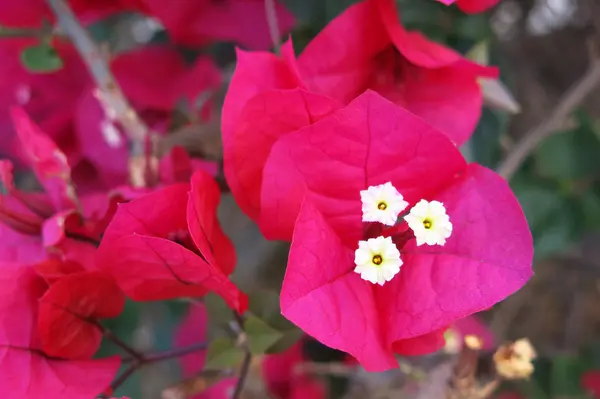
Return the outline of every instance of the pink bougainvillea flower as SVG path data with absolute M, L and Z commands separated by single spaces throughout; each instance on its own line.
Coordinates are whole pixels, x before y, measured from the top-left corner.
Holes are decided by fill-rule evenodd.
M 88 74 L 75 49 L 69 44 L 57 41 L 54 45 L 64 63 L 63 69 L 50 73 L 33 73 L 26 70 L 23 66 L 19 55 L 22 48 L 27 45 L 34 45 L 35 41 L 27 39 L 3 39 L 0 43 L 0 72 L 2 76 L 10 76 L 10 79 L 3 79 L 0 84 L 0 150 L 3 155 L 15 156 L 20 160 L 23 148 L 16 140 L 13 123 L 10 117 L 10 106 L 21 106 L 30 116 L 63 150 L 71 161 L 78 158 L 74 134 L 71 123 L 75 107 L 79 97 L 89 81 Z M 0 15 L 6 15 L 0 10 Z
M 262 362 L 262 370 L 263 378 L 271 394 L 278 399 L 300 399 L 305 398 L 326 399 L 326 388 L 324 383 L 300 368 L 306 360 L 302 351 L 302 341 L 300 341 L 285 351 L 278 354 L 265 356 Z
M 412 114 L 372 92 L 367 92 L 333 115 L 278 139 L 265 163 L 262 180 L 260 227 L 272 237 L 287 238 L 293 228 L 292 246 L 281 295 L 281 312 L 307 333 L 330 347 L 345 351 L 356 358 L 368 370 L 385 370 L 396 366 L 393 354 L 408 338 L 438 344 L 443 330 L 459 319 L 488 308 L 520 288 L 530 278 L 533 252 L 531 235 L 519 204 L 504 180 L 493 172 L 475 164 L 467 165 L 458 150 L 447 137 Z M 384 230 L 380 224 L 362 223 L 360 191 L 389 181 L 402 194 L 410 209 L 423 199 L 442 204 L 452 223 L 452 233 L 443 245 L 418 245 L 415 235 L 405 222 Z M 355 271 L 355 253 L 360 241 L 378 236 L 389 237 L 401 255 L 402 264 L 399 272 L 380 285 L 364 280 Z
M 233 271 L 236 261 L 234 248 L 228 237 L 222 232 L 216 216 L 216 211 L 220 198 L 219 187 L 209 174 L 201 170 L 193 175 L 191 184 L 180 183 L 165 187 L 121 205 L 107 229 L 97 254 L 97 265 L 111 274 L 126 294 L 134 300 L 162 300 L 180 297 L 201 296 L 212 290 L 221 295 L 230 306 L 242 313 L 247 305 L 247 297 L 226 277 Z
M 458 320 L 453 324 L 452 329 L 457 332 L 462 341 L 467 335 L 475 335 L 483 341 L 482 349 L 492 349 L 495 345 L 495 338 L 493 333 L 487 325 L 479 318 L 475 315 L 474 315 Z
M 70 167 L 64 155 L 54 143 L 28 116 L 23 110 L 16 108 L 11 111 L 21 145 L 24 149 L 24 160 L 30 164 L 46 192 L 42 193 L 30 193 L 19 190 L 13 185 L 12 164 L 8 161 L 0 161 L 0 180 L 6 189 L 6 195 L 0 195 L 0 229 L 3 238 L 0 248 L 0 260 L 35 263 L 51 258 L 61 262 L 68 260 L 74 261 L 87 269 L 93 269 L 93 253 L 108 222 L 116 210 L 116 201 L 120 200 L 119 196 L 96 195 L 83 197 L 80 202 L 70 178 Z
M 589 370 L 583 374 L 581 381 L 581 386 L 595 398 L 600 398 L 600 371 L 596 370 Z
M 459 9 L 468 14 L 473 14 L 483 12 L 493 7 L 498 4 L 500 0 L 437 0 L 447 5 L 451 4 L 456 3 Z
M 206 310 L 203 304 L 193 304 L 189 309 L 184 319 L 177 329 L 175 337 L 175 345 L 178 347 L 190 347 L 206 342 L 208 317 Z M 230 397 L 235 388 L 237 381 L 237 377 L 225 378 L 216 383 L 201 393 L 190 399 L 226 399 Z M 206 358 L 206 350 L 198 350 L 179 358 L 183 373 L 186 378 L 195 376 L 203 369 Z
M 215 41 L 231 41 L 249 49 L 265 50 L 272 47 L 272 40 L 269 33 L 269 27 L 266 17 L 264 1 L 260 0 L 224 0 L 220 1 L 200 0 L 191 2 L 187 0 L 176 0 L 166 3 L 160 0 L 140 0 L 146 6 L 146 13 L 158 19 L 163 25 L 174 41 L 182 44 L 195 46 L 202 45 Z M 279 30 L 283 36 L 292 29 L 294 22 L 293 15 L 280 4 L 275 2 L 276 14 Z
M 13 108 L 11 111 L 13 121 L 20 141 L 23 146 L 24 152 L 38 179 L 48 194 L 56 210 L 61 211 L 68 209 L 76 209 L 80 206 L 77 201 L 75 190 L 71 181 L 69 164 L 64 154 L 56 145 L 29 117 L 22 108 Z
M 17 2 L 5 2 L 0 5 L 0 24 L 12 27 L 41 26 L 42 21 L 54 21 L 54 16 L 44 0 L 24 0 Z M 129 11 L 137 11 L 140 7 L 138 0 L 70 0 L 69 4 L 80 19 L 87 23 L 106 17 L 118 12 Z
M 179 146 L 175 146 L 171 151 L 160 160 L 159 167 L 160 182 L 166 185 L 181 182 L 189 182 L 195 170 L 202 169 L 213 177 L 217 175 L 218 171 L 218 164 L 214 162 L 191 158 L 185 149 Z
M 238 51 L 238 62 L 224 104 L 222 118 L 225 172 L 233 193 L 245 212 L 255 219 L 257 215 L 256 197 L 262 160 L 268 155 L 272 143 L 281 135 L 311 124 L 349 102 L 368 89 L 374 90 L 421 117 L 443 132 L 457 145 L 466 141 L 474 130 L 481 113 L 482 96 L 478 81 L 479 77 L 497 77 L 497 70 L 472 63 L 450 49 L 430 41 L 419 33 L 405 30 L 400 23 L 393 0 L 364 0 L 350 7 L 323 29 L 296 59 L 290 41 L 283 46 L 281 59 L 270 53 Z M 288 93 L 290 89 L 304 90 L 301 95 Z M 247 156 L 248 148 L 253 148 L 251 157 Z
M 65 275 L 53 284 L 40 299 L 38 326 L 44 353 L 50 356 L 71 359 L 89 359 L 97 352 L 102 340 L 102 329 L 98 323 L 98 319 L 117 317 L 122 312 L 125 302 L 125 297 L 110 276 L 100 271 L 84 272 Z
M 183 321 L 178 327 L 175 337 L 175 343 L 176 347 L 186 347 L 201 343 L 206 341 L 206 332 L 208 319 L 208 315 L 204 305 L 193 303 L 190 307 Z M 182 368 L 184 378 L 192 377 L 204 367 L 206 352 L 205 350 L 199 350 L 179 358 Z
M 111 68 L 123 91 L 141 116 L 155 131 L 164 132 L 170 123 L 172 112 L 180 100 L 185 100 L 192 106 L 198 97 L 214 91 L 221 84 L 221 75 L 216 65 L 207 57 L 199 57 L 192 67 L 188 66 L 176 49 L 157 45 L 145 47 L 121 54 L 112 61 Z M 80 99 L 75 117 L 75 124 L 82 154 L 95 167 L 106 186 L 112 187 L 127 183 L 128 159 L 128 140 L 116 123 L 100 102 L 96 89 L 90 86 Z M 198 112 L 201 117 L 209 113 L 211 101 L 208 101 Z M 146 65 L 154 65 L 150 70 Z
M 350 7 L 326 27 L 306 48 L 298 58 L 297 67 L 303 82 L 309 90 L 330 96 L 344 102 L 348 102 L 367 89 L 375 90 L 389 99 L 423 118 L 446 134 L 457 144 L 465 142 L 474 130 L 480 115 L 482 104 L 482 96 L 478 81 L 479 76 L 497 77 L 497 69 L 483 67 L 468 61 L 452 50 L 429 40 L 420 33 L 408 31 L 400 24 L 394 0 L 365 0 Z M 341 42 L 337 41 L 340 36 L 346 39 Z
M 119 369 L 120 361 L 119 357 L 100 359 L 66 360 L 50 356 L 43 351 L 40 335 L 37 330 L 38 304 L 47 289 L 47 284 L 28 266 L 4 263 L 0 265 L 0 372 L 3 376 L 0 380 L 0 390 L 6 397 L 36 399 L 67 397 L 73 399 L 88 399 L 94 397 L 107 388 Z

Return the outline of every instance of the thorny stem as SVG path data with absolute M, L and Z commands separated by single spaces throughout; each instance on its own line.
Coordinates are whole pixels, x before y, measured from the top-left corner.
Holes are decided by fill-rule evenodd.
M 149 129 L 132 108 L 112 74 L 100 49 L 89 34 L 78 21 L 69 5 L 63 0 L 46 0 L 64 31 L 69 37 L 81 56 L 100 91 L 103 104 L 109 107 L 115 118 L 123 127 L 130 140 L 130 177 L 132 185 L 137 187 L 145 185 L 144 174 L 139 172 L 140 160 L 144 163 L 145 145 L 149 135 Z
M 280 33 L 278 25 L 277 14 L 275 0 L 265 0 L 265 13 L 270 35 L 274 48 L 274 52 L 279 55 L 281 46 L 280 39 Z

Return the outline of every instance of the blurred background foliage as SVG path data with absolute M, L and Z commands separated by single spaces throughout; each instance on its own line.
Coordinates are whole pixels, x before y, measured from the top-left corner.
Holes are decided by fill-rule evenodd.
M 484 315 L 500 340 L 525 336 L 530 338 L 540 354 L 534 378 L 510 387 L 531 398 L 587 398 L 579 382 L 583 372 L 600 366 L 600 176 L 600 90 L 595 90 L 561 129 L 542 142 L 509 182 L 522 204 L 534 236 L 536 256 L 535 277 L 523 290 Z M 501 79 L 520 105 L 519 114 L 485 106 L 475 134 L 462 150 L 468 160 L 495 169 L 527 131 L 545 121 L 565 92 L 586 71 L 588 60 L 586 42 L 600 23 L 600 7 L 597 0 L 502 0 L 498 6 L 486 13 L 470 15 L 432 0 L 397 0 L 403 24 L 463 53 L 501 67 Z M 226 230 L 236 242 L 241 263 L 236 277 L 241 286 L 251 292 L 258 288 L 277 289 L 285 266 L 286 246 L 279 243 L 267 243 L 239 212 L 227 195 L 222 213 Z M 108 326 L 126 340 L 148 348 L 163 349 L 170 345 L 175 327 L 185 313 L 186 303 L 129 303 L 119 319 L 107 321 Z M 119 15 L 91 26 L 94 37 L 117 52 L 147 43 L 164 43 L 170 41 L 165 32 L 153 27 L 137 15 Z M 296 47 L 299 51 L 333 18 L 355 1 L 351 0 L 283 0 L 299 21 L 292 35 Z M 172 373 L 177 364 L 161 364 L 138 373 L 116 394 L 149 399 L 154 390 L 139 381 L 154 381 L 149 385 L 166 384 L 164 375 Z M 60 68 L 61 62 L 47 45 L 43 43 L 22 53 L 22 61 L 33 70 L 49 70 Z M 234 64 L 234 45 L 220 42 L 207 48 L 180 48 L 190 63 L 198 54 L 209 53 L 228 71 Z M 313 344 L 307 350 L 316 361 L 332 359 L 337 355 Z M 106 344 L 100 355 L 112 354 L 115 349 Z M 346 386 L 337 379 L 334 384 L 341 392 Z M 269 318 L 278 311 L 272 308 L 264 317 Z

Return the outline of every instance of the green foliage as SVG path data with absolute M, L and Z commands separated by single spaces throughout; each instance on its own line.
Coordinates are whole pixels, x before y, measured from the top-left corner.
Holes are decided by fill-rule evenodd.
M 585 113 L 581 111 L 575 114 L 577 125 L 574 129 L 555 134 L 543 141 L 536 150 L 534 157 L 538 173 L 543 177 L 564 181 L 595 178 L 600 177 L 600 141 L 594 132 L 595 127 L 592 121 Z
M 260 355 L 282 338 L 284 335 L 273 328 L 257 317 L 250 314 L 246 319 L 244 325 L 244 329 L 247 335 L 249 351 L 255 355 Z
M 32 46 L 24 48 L 21 53 L 21 61 L 25 68 L 32 72 L 41 73 L 50 73 L 59 70 L 63 67 L 63 62 L 56 50 L 49 44 L 43 42 Z
M 584 372 L 590 369 L 590 364 L 587 357 L 581 354 L 576 353 L 571 355 L 563 354 L 556 355 L 551 358 L 546 357 L 535 360 L 535 372 L 531 379 L 513 383 L 514 387 L 529 399 L 586 399 L 591 397 L 581 388 L 581 379 Z
M 220 337 L 213 340 L 208 347 L 206 359 L 205 369 L 215 369 L 230 368 L 241 362 L 244 356 L 244 352 L 242 348 L 238 347 L 233 339 L 224 337 Z
M 270 291 L 258 291 L 250 295 L 249 300 L 249 308 L 253 315 L 264 323 L 268 327 L 278 333 L 278 338 L 272 342 L 269 346 L 265 348 L 263 352 L 270 353 L 278 353 L 283 351 L 295 344 L 302 336 L 302 331 L 297 328 L 281 315 L 279 303 L 279 296 L 276 292 Z M 248 331 L 246 326 L 246 333 Z
M 511 185 L 521 205 L 526 216 L 534 238 L 535 255 L 538 260 L 561 251 L 574 241 L 581 234 L 577 227 L 578 214 L 573 200 L 568 196 L 560 192 L 556 186 L 551 183 L 534 178 L 525 171 L 514 178 Z

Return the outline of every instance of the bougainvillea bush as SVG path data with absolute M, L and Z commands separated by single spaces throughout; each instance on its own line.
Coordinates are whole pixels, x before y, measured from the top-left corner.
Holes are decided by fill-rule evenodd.
M 0 392 L 7 398 L 40 399 L 85 399 L 117 397 L 211 398 L 272 397 L 287 399 L 339 397 L 340 392 L 323 371 L 337 367 L 346 378 L 359 370 L 372 373 L 406 368 L 404 359 L 445 351 L 450 335 L 482 337 L 486 349 L 493 348 L 494 335 L 471 315 L 490 308 L 519 290 L 532 277 L 533 241 L 525 216 L 507 181 L 491 169 L 465 159 L 460 147 L 471 138 L 481 117 L 484 100 L 483 82 L 496 81 L 499 72 L 403 23 L 403 5 L 391 0 L 367 0 L 336 3 L 336 12 L 318 32 L 312 32 L 301 3 L 270 0 L 177 1 L 127 0 L 31 0 L 0 2 L 1 111 L 0 214 Z M 253 285 L 236 276 L 247 255 L 234 244 L 218 210 L 233 200 L 266 240 L 283 242 L 289 256 L 274 284 Z M 492 8 L 497 1 L 460 0 L 435 4 L 442 12 L 475 14 Z

